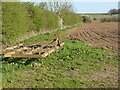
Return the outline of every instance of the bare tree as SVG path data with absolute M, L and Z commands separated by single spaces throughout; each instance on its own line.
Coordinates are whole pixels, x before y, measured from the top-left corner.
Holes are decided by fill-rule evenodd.
M 58 14 L 60 14 L 62 10 L 66 10 L 70 12 L 73 12 L 74 11 L 71 3 L 69 2 L 64 2 L 58 1 L 60 2 L 53 0 L 52 1 L 47 3 L 48 5 L 49 10 Z

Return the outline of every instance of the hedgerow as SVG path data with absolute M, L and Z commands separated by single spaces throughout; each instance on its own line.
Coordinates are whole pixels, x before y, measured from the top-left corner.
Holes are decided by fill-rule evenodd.
M 25 34 L 32 32 L 37 32 L 35 33 L 45 30 L 51 30 L 58 29 L 59 27 L 59 23 L 58 14 L 53 11 L 48 10 L 50 9 L 45 9 L 39 7 L 41 6 L 37 5 L 33 4 L 35 3 L 23 2 L 2 2 L 2 25 L 3 45 L 12 45 L 18 42 L 20 42 L 21 38 L 20 40 L 21 36 L 23 41 L 24 37 L 23 35 L 27 35 Z M 62 17 L 64 21 L 63 25 L 66 26 L 73 25 L 78 23 L 81 22 L 81 17 L 78 15 L 72 12 L 68 11 L 63 11 L 62 13 L 61 11 Z

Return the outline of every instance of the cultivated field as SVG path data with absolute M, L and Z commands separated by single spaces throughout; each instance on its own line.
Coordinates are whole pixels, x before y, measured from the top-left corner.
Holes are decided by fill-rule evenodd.
M 116 55 L 117 51 L 113 51 L 113 50 L 109 48 L 107 49 L 101 49 L 102 46 L 106 46 L 110 47 L 113 46 L 116 50 L 117 48 L 117 23 L 107 23 L 93 22 L 92 24 L 88 23 L 70 28 L 59 30 L 54 32 L 36 36 L 22 42 L 22 43 L 31 44 L 37 42 L 50 41 L 54 39 L 54 35 L 56 32 L 60 33 L 60 40 L 64 42 L 65 44 L 61 50 L 59 52 L 51 54 L 51 55 L 44 59 L 40 58 L 35 59 L 33 58 L 4 58 L 2 64 L 2 76 L 3 74 L 2 83 L 3 81 L 2 86 L 5 88 L 58 88 L 117 88 L 118 86 L 118 56 Z M 94 46 L 95 44 L 100 46 L 96 48 L 90 46 Z
M 107 13 L 79 14 L 75 12 L 74 4 L 72 7 L 72 2 L 63 2 L 52 0 L 52 2 L 38 2 L 34 3 L 35 0 L 32 2 L 27 0 L 27 2 L 2 2 L 2 40 L 1 42 L 3 47 L 0 47 L 0 49 L 4 49 L 0 53 L 1 60 L 0 63 L 2 67 L 0 67 L 2 71 L 2 81 L 0 81 L 0 84 L 2 84 L 2 88 L 36 88 L 53 88 L 111 88 L 119 88 L 118 81 L 118 50 L 118 46 L 119 42 L 118 37 L 119 37 L 118 30 L 118 22 L 120 21 L 118 18 L 118 9 L 116 13 L 112 13 L 116 15 L 111 15 Z M 85 12 L 88 8 L 83 8 Z
M 72 40 L 79 40 L 83 42 L 85 42 L 91 45 L 92 46 L 102 47 L 104 49 L 111 48 L 115 50 L 118 50 L 118 23 L 115 22 L 103 23 L 97 21 L 97 22 L 88 23 L 77 29 L 71 32 L 70 36 L 69 34 L 69 39 Z

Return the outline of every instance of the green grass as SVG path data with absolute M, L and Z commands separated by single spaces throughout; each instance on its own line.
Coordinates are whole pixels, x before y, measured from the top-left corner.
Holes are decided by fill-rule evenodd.
M 111 65 L 110 69 L 111 68 L 118 68 L 117 63 L 117 57 L 112 50 L 108 50 L 104 51 L 100 48 L 93 48 L 84 43 L 81 42 L 76 40 L 76 41 L 64 39 L 66 35 L 70 29 L 63 29 L 65 30 L 61 30 L 57 31 L 61 34 L 61 40 L 64 41 L 65 45 L 64 46 L 59 52 L 51 54 L 49 57 L 43 59 L 37 58 L 39 59 L 35 59 L 9 58 L 4 58 L 3 60 L 5 61 L 2 65 L 3 76 L 2 81 L 3 79 L 3 84 L 2 84 L 4 88 L 26 88 L 24 87 L 41 88 L 88 88 L 92 86 L 95 87 L 102 87 L 100 84 L 101 82 L 105 82 L 104 87 L 109 87 L 108 83 L 110 82 L 108 81 L 103 78 L 95 80 L 91 80 L 93 79 L 88 75 L 90 75 L 96 72 L 102 71 L 105 67 L 105 65 Z M 52 32 L 54 33 L 48 33 L 44 35 L 39 35 L 23 42 L 27 43 L 31 43 L 35 41 L 41 41 L 43 40 L 48 41 L 52 40 L 53 36 L 56 32 Z M 106 56 L 110 54 L 114 55 L 113 56 L 112 58 L 109 58 Z
M 55 31 L 53 31 L 50 33 L 41 34 L 36 36 L 29 39 L 27 39 L 23 41 L 21 41 L 21 43 L 32 44 L 30 43 L 40 42 L 44 42 L 53 40 L 55 37 L 56 32 L 58 32 L 60 35 L 60 39 L 62 40 L 66 37 L 66 33 L 70 31 L 72 29 L 78 28 L 81 24 L 82 26 L 82 23 L 78 24 L 77 24 L 70 27 L 68 27 L 64 29 L 59 29 Z

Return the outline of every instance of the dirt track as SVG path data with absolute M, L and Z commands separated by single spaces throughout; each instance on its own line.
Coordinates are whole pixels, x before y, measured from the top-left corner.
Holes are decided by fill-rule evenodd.
M 115 50 L 118 50 L 118 23 L 114 22 L 106 23 L 97 22 L 93 22 L 91 23 L 87 23 L 83 25 L 78 29 L 75 30 L 70 33 L 68 38 L 71 40 L 79 40 L 83 42 L 85 42 L 91 45 L 92 46 L 99 46 L 105 49 L 106 48 L 111 48 Z

